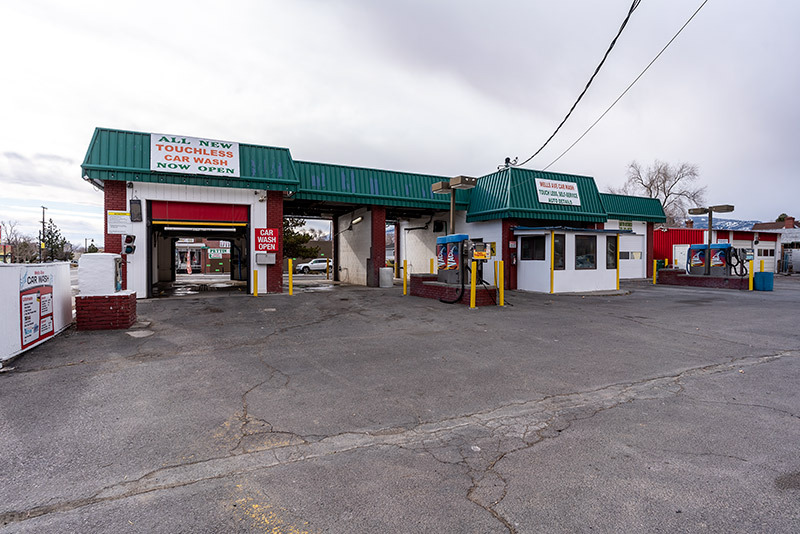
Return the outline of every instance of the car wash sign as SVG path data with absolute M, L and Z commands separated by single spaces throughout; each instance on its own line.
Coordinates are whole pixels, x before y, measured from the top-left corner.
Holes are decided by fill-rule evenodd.
M 581 206 L 577 183 L 544 179 L 536 179 L 536 183 L 538 199 L 540 203 L 577 206 Z
M 256 251 L 277 252 L 278 250 L 278 242 L 279 228 L 255 228 Z
M 240 177 L 239 150 L 238 143 L 164 134 L 151 134 L 150 153 L 150 169 L 153 171 L 235 177 Z
M 19 285 L 21 340 L 21 348 L 25 349 L 54 334 L 53 297 L 53 290 L 54 268 L 47 266 L 37 266 L 23 269 L 21 272 Z

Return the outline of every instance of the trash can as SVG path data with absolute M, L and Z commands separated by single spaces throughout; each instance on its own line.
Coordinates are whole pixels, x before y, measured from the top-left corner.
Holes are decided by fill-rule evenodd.
M 379 287 L 383 288 L 393 287 L 393 268 L 389 267 L 380 268 L 379 281 Z
M 754 275 L 754 290 L 759 291 L 773 291 L 774 277 L 774 273 L 770 272 L 755 272 Z

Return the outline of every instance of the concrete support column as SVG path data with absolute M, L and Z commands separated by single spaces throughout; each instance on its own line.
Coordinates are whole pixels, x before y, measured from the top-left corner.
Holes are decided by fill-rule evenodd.
M 340 281 L 341 279 L 339 268 L 341 262 L 340 257 L 340 250 L 339 219 L 337 216 L 333 216 L 331 222 L 332 247 L 333 263 L 333 273 L 332 280 L 336 281 Z
M 278 240 L 279 245 L 276 254 L 276 264 L 267 266 L 267 293 L 282 293 L 283 285 L 283 191 L 267 191 L 266 211 L 267 228 L 275 228 L 279 229 Z
M 107 211 L 127 211 L 127 202 L 126 181 L 107 180 L 103 182 L 104 198 L 104 252 L 118 254 L 122 252 L 122 236 L 118 234 L 108 234 Z M 122 254 L 122 289 L 127 289 L 127 256 Z M 142 244 L 138 245 L 143 248 Z
M 380 279 L 380 268 L 385 267 L 386 261 L 386 208 L 383 206 L 373 206 L 371 209 L 371 247 L 370 254 L 372 271 L 368 273 L 367 285 L 373 287 L 378 287 Z

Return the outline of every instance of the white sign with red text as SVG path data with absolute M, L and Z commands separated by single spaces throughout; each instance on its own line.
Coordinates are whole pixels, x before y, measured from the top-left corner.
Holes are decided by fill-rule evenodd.
M 577 206 L 581 206 L 577 183 L 545 179 L 536 179 L 537 193 L 539 202 L 544 203 Z
M 275 228 L 255 228 L 255 233 L 256 251 L 277 252 L 278 250 L 278 241 L 279 229 Z
M 151 134 L 150 153 L 150 169 L 154 171 L 236 177 L 240 177 L 239 152 L 239 143 L 161 134 Z

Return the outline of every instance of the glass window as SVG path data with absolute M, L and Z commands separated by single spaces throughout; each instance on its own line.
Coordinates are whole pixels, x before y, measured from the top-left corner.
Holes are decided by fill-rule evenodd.
M 553 244 L 554 250 L 554 270 L 565 270 L 565 234 L 554 234 Z
M 596 257 L 597 249 L 596 236 L 587 236 L 575 235 L 575 269 L 578 270 L 597 269 L 597 264 Z
M 620 251 L 620 256 L 619 254 L 620 260 L 626 260 L 630 259 L 630 252 L 628 251 Z
M 525 236 L 520 239 L 521 250 L 520 255 L 520 260 L 537 260 L 541 261 L 545 260 L 545 236 Z
M 606 238 L 606 269 L 617 269 L 617 235 L 607 235 Z

